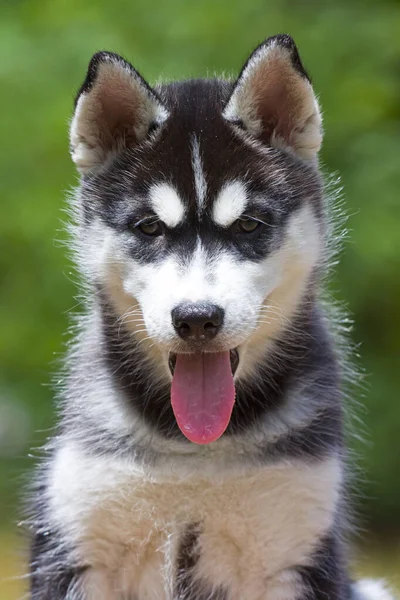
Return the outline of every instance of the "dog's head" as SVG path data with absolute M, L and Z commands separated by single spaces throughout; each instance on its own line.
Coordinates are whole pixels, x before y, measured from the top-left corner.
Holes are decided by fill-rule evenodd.
M 322 197 L 316 157 L 322 140 L 321 119 L 317 101 L 292 39 L 284 34 L 269 38 L 253 52 L 236 81 L 190 80 L 151 88 L 131 65 L 115 54 L 101 52 L 92 58 L 86 79 L 79 92 L 71 128 L 72 157 L 83 178 L 79 194 L 81 263 L 90 279 L 116 313 L 116 327 L 126 327 L 157 362 L 160 375 L 169 378 L 174 370 L 173 405 L 187 431 L 196 429 L 188 407 L 182 405 L 182 396 L 194 389 L 194 404 L 204 403 L 204 392 L 196 392 L 197 381 L 203 380 L 203 387 L 227 386 L 219 401 L 224 408 L 213 407 L 214 433 L 187 435 L 195 441 L 210 441 L 219 435 L 232 407 L 222 397 L 234 395 L 226 369 L 236 371 L 236 377 L 246 377 L 269 343 L 289 321 L 302 300 L 319 263 L 323 240 Z

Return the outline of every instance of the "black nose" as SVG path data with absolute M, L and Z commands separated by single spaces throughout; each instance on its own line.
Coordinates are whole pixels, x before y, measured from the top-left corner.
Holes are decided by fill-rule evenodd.
M 172 309 L 172 323 L 177 333 L 182 339 L 186 340 L 190 339 L 198 341 L 204 341 L 209 340 L 215 337 L 223 324 L 224 312 L 222 308 L 216 305 L 205 303 L 183 303 Z

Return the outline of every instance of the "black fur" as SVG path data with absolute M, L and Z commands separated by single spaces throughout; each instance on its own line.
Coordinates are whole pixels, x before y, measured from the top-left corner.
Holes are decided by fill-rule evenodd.
M 260 449 L 260 457 L 267 462 L 282 458 L 299 456 L 320 457 L 335 448 L 340 448 L 342 441 L 342 420 L 341 397 L 339 389 L 339 368 L 321 315 L 312 303 L 307 302 L 290 332 L 277 342 L 268 359 L 260 368 L 260 374 L 254 380 L 238 381 L 236 400 L 231 419 L 225 435 L 233 435 L 246 431 L 266 414 L 270 413 L 271 417 L 283 406 L 289 389 L 296 383 L 304 382 L 302 395 L 312 397 L 319 393 L 320 388 L 324 388 L 324 407 L 309 425 L 300 430 L 292 430 L 288 436 Z M 136 414 L 140 414 L 151 427 L 160 434 L 189 444 L 177 425 L 170 402 L 170 388 L 168 383 L 163 388 L 153 389 L 151 383 L 152 375 L 138 377 L 134 365 L 139 365 L 145 360 L 140 348 L 118 322 L 109 305 L 103 301 L 103 337 L 102 344 L 107 367 L 112 374 L 115 382 Z M 112 438 L 109 445 L 115 453 L 117 446 L 122 452 L 134 453 L 141 450 L 123 438 L 118 441 Z M 105 436 L 98 430 L 99 452 L 106 452 Z M 77 361 L 91 361 L 90 357 L 78 357 Z M 94 422 L 91 426 L 95 435 L 97 426 Z M 97 364 L 93 356 L 92 363 Z M 89 441 L 93 446 L 92 436 Z
M 323 210 L 321 204 L 321 181 L 316 171 L 311 167 L 294 159 L 291 155 L 271 148 L 267 157 L 244 143 L 237 134 L 234 127 L 221 116 L 232 89 L 229 83 L 216 80 L 192 80 L 161 87 L 159 93 L 171 115 L 147 145 L 130 145 L 105 169 L 82 182 L 83 209 L 88 222 L 97 217 L 126 235 L 126 244 L 135 260 L 142 263 L 160 261 L 172 252 L 184 262 L 193 252 L 196 242 L 193 232 L 199 235 L 211 257 L 223 247 L 234 252 L 238 260 L 263 260 L 268 252 L 278 247 L 282 240 L 285 223 L 294 210 L 301 207 L 304 199 L 298 191 L 303 190 L 319 217 Z M 237 180 L 243 182 L 252 200 L 246 212 L 257 216 L 267 223 L 250 237 L 237 235 L 234 230 L 217 227 L 210 218 L 211 207 L 224 183 Z M 151 184 L 164 182 L 173 186 L 188 207 L 184 225 L 165 231 L 165 236 L 144 240 L 133 224 L 152 212 L 147 196 Z M 191 148 L 195 137 L 199 142 L 204 170 L 207 174 L 207 196 L 201 211 L 197 205 L 191 160 Z M 286 178 L 276 178 L 277 171 L 285 172 Z M 179 152 L 172 152 L 171 148 L 179 148 Z
M 351 600 L 352 596 L 351 581 L 346 573 L 345 564 L 345 553 L 343 544 L 339 539 L 337 534 L 333 533 L 320 542 L 319 546 L 313 557 L 313 565 L 309 567 L 303 567 L 298 570 L 301 575 L 305 586 L 305 590 L 304 597 L 298 600 Z
M 240 84 L 243 75 L 252 59 L 256 56 L 268 51 L 272 44 L 275 44 L 289 51 L 289 53 L 293 66 L 297 72 L 311 83 L 311 79 L 308 74 L 303 65 L 297 48 L 292 37 L 286 34 L 278 34 L 268 38 L 255 49 L 245 63 L 237 79 L 237 84 Z
M 107 51 L 100 51 L 95 54 L 90 61 L 85 79 L 75 97 L 74 106 L 76 107 L 78 100 L 83 93 L 88 93 L 92 88 L 97 78 L 99 69 L 102 63 L 113 62 L 119 64 L 124 69 L 130 72 L 133 78 L 137 80 L 146 91 L 151 96 L 161 105 L 161 101 L 157 94 L 148 84 L 145 80 L 133 66 L 121 56 L 115 53 Z
M 76 567 L 71 565 L 67 552 L 63 546 L 63 536 L 47 530 L 35 533 L 31 545 L 31 568 L 30 591 L 32 600 L 77 600 L 85 600 L 79 588 L 79 581 L 86 568 L 82 567 Z
M 74 564 L 70 558 L 70 548 L 66 546 L 62 532 L 52 529 L 49 524 L 49 509 L 46 497 L 46 488 L 45 481 L 48 474 L 46 468 L 41 468 L 37 475 L 35 491 L 35 503 L 26 525 L 32 533 L 30 548 L 30 600 L 80 600 L 84 600 L 79 589 L 79 582 L 86 569 L 83 565 Z M 49 460 L 52 455 L 51 450 L 48 455 Z
M 200 551 L 198 545 L 201 528 L 200 524 L 191 524 L 184 530 L 178 552 L 176 568 L 177 572 L 176 579 L 176 586 L 174 600 L 228 600 L 228 596 L 225 590 L 219 588 L 211 590 L 208 584 L 195 578 L 194 571 L 200 557 Z

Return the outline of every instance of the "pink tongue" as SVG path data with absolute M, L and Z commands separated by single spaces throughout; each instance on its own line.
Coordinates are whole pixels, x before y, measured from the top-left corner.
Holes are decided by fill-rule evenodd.
M 179 427 L 183 434 L 191 441 L 198 444 L 207 444 L 216 440 L 220 437 L 228 426 L 235 400 L 235 389 L 231 370 L 230 355 L 229 351 L 216 353 L 178 354 L 172 382 L 171 395 L 172 407 Z

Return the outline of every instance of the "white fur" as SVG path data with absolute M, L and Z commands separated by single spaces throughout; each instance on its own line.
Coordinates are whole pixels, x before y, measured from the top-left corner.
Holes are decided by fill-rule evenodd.
M 211 257 L 199 241 L 195 252 L 183 266 L 172 254 L 159 264 L 137 264 L 126 252 L 124 238 L 98 221 L 88 228 L 86 248 L 93 247 L 93 253 L 87 252 L 85 260 L 90 272 L 100 277 L 123 320 L 152 350 L 153 355 L 157 357 L 155 368 L 169 376 L 166 357 L 167 351 L 178 351 L 180 342 L 171 324 L 171 310 L 183 301 L 199 302 L 206 301 L 219 305 L 225 310 L 224 327 L 211 349 L 224 350 L 240 346 L 241 360 L 237 374 L 250 375 L 252 366 L 268 343 L 291 317 L 306 286 L 309 274 L 319 259 L 321 239 L 318 223 L 310 206 L 306 205 L 291 216 L 287 225 L 285 243 L 262 262 L 239 261 L 227 251 Z
M 75 443 L 70 443 L 59 450 L 49 476 L 49 499 L 52 525 L 61 528 L 76 550 L 76 558 L 93 567 L 87 575 L 103 582 L 108 595 L 99 596 L 100 600 L 111 600 L 119 597 L 117 592 L 128 596 L 146 590 L 144 597 L 153 600 L 172 599 L 172 570 L 184 526 L 199 522 L 203 523 L 200 539 L 200 557 L 194 575 L 216 586 L 221 585 L 230 589 L 232 600 L 251 600 L 264 598 L 267 589 L 271 600 L 292 599 L 299 590 L 299 580 L 290 567 L 307 565 L 316 540 L 331 527 L 341 486 L 342 476 L 339 458 L 332 457 L 308 465 L 301 461 L 283 462 L 272 466 L 254 467 L 208 477 L 206 469 L 203 474 L 184 477 L 145 471 L 129 460 L 90 456 Z
M 102 164 L 106 160 L 107 154 L 102 146 L 98 142 L 97 131 L 91 131 L 88 127 L 84 134 L 82 129 L 86 129 L 86 127 L 88 109 L 87 94 L 82 94 L 77 103 L 73 119 L 71 123 L 70 130 L 71 157 L 78 171 L 83 174 L 89 172 L 94 168 Z
M 225 184 L 214 203 L 212 217 L 217 224 L 223 227 L 228 227 L 241 216 L 244 212 L 248 201 L 245 187 L 241 181 L 234 181 Z
M 253 376 L 253 365 L 258 362 L 265 349 L 267 343 L 276 336 L 283 326 L 290 327 L 292 317 L 306 289 L 311 272 L 320 259 L 322 238 L 319 225 L 310 206 L 306 203 L 301 209 L 292 215 L 287 224 L 285 242 L 277 251 L 273 253 L 262 263 L 263 271 L 250 293 L 256 298 L 260 291 L 264 289 L 264 295 L 258 310 L 257 325 L 251 333 L 244 344 L 245 359 L 239 366 L 241 376 Z
M 149 200 L 156 214 L 165 225 L 170 228 L 176 227 L 184 219 L 185 213 L 185 207 L 176 190 L 170 185 L 166 183 L 159 183 L 152 186 L 149 191 Z
M 99 368 L 96 372 L 101 373 L 101 377 L 87 379 L 84 396 L 81 392 L 77 395 L 73 393 L 68 397 L 68 416 L 79 414 L 79 419 L 85 419 L 89 422 L 102 423 L 102 427 L 106 436 L 129 436 L 134 443 L 147 445 L 153 436 L 153 432 L 148 427 L 142 418 L 136 416 L 123 396 L 123 392 L 116 389 L 111 373 L 107 369 Z M 97 361 L 102 367 L 104 359 L 101 352 L 92 350 L 100 350 L 101 341 L 98 337 L 98 332 L 101 325 L 101 318 L 98 311 L 94 311 L 90 319 L 86 321 L 85 327 L 80 334 L 80 341 L 83 355 L 92 367 Z M 162 364 L 162 356 L 156 358 L 154 354 L 149 356 L 147 360 L 135 366 L 139 378 L 142 370 L 150 369 L 154 372 L 153 385 L 156 388 L 160 380 L 165 380 L 165 369 Z M 73 427 L 76 436 L 84 435 L 87 442 L 87 433 L 84 429 Z
M 380 580 L 364 579 L 359 581 L 353 586 L 354 596 L 354 600 L 393 600 L 393 595 L 388 589 L 384 581 Z
M 194 176 L 195 189 L 196 193 L 196 198 L 199 209 L 201 211 L 204 205 L 207 192 L 207 184 L 203 167 L 200 152 L 200 147 L 198 139 L 194 135 L 192 142 L 192 165 Z

